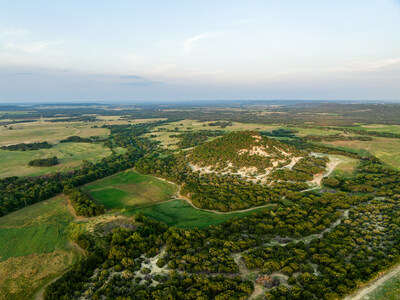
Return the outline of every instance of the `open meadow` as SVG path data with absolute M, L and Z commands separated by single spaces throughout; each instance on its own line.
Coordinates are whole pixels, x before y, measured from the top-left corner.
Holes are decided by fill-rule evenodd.
M 372 141 L 342 141 L 324 142 L 324 144 L 341 148 L 351 150 L 366 154 L 368 152 L 380 159 L 384 163 L 397 169 L 400 169 L 400 139 L 388 138 L 374 137 Z
M 172 199 L 172 198 L 177 196 L 178 187 L 175 185 L 152 176 L 140 174 L 128 169 L 127 171 L 99 180 L 84 186 L 83 190 L 89 194 L 98 202 L 103 204 L 106 208 L 119 210 L 124 209 L 131 209 L 140 206 L 148 205 Z
M 59 143 L 49 149 L 42 149 L 30 151 L 12 151 L 0 149 L 0 178 L 12 176 L 34 176 L 41 175 L 53 172 L 66 172 L 77 168 L 81 165 L 83 160 L 86 160 L 94 163 L 111 154 L 111 150 L 103 145 L 102 143 L 69 143 Z M 45 167 L 28 166 L 29 160 L 47 158 L 55 156 L 60 160 L 58 165 Z M 118 153 L 122 153 L 125 151 L 121 148 L 117 148 L 114 150 Z
M 82 137 L 99 136 L 106 137 L 109 133 L 109 129 L 103 128 L 92 128 L 93 124 L 89 123 L 89 124 L 82 122 L 53 122 L 37 121 L 39 122 L 27 123 L 19 123 L 11 125 L 7 127 L 0 127 L 0 146 L 22 143 L 27 143 L 48 141 L 49 142 L 54 143 L 64 139 L 70 136 L 78 136 Z
M 54 278 L 58 276 L 79 257 L 76 250 L 72 248 L 66 237 L 65 232 L 69 223 L 74 219 L 62 197 L 57 197 L 30 206 L 0 218 L 0 270 L 0 299 L 28 299 L 32 297 L 38 289 Z

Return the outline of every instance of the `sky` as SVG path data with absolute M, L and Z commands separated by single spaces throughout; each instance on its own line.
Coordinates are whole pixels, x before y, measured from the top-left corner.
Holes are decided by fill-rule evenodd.
M 316 100 L 400 100 L 400 0 L 241 0 L 186 1 L 166 0 L 135 1 L 75 0 L 0 0 L 0 103 L 40 101 L 134 101 L 159 100 L 266 100 L 293 99 Z

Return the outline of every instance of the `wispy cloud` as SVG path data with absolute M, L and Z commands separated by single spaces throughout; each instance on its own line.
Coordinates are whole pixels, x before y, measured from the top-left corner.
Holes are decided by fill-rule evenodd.
M 400 57 L 396 57 L 398 58 L 389 58 L 377 60 L 367 61 L 355 61 L 348 64 L 347 65 L 348 68 L 351 69 L 358 71 L 374 71 L 387 67 L 398 64 L 400 64 Z
M 13 41 L 8 41 L 3 44 L 4 49 L 11 51 L 23 52 L 28 54 L 39 53 L 45 52 L 55 46 L 59 45 L 64 41 L 62 40 L 53 40 L 55 41 L 47 40 L 42 40 L 38 41 L 30 42 L 21 41 L 17 42 Z
M 0 31 L 0 49 L 10 54 L 18 54 L 22 53 L 27 54 L 42 54 L 40 53 L 48 54 L 48 51 L 57 46 L 63 43 L 62 39 L 53 40 L 43 39 L 38 38 L 28 30 L 21 28 L 13 28 Z
M 183 48 L 185 52 L 190 52 L 195 44 L 200 41 L 206 39 L 216 38 L 224 35 L 224 33 L 222 32 L 209 32 L 201 34 L 200 34 L 186 40 L 183 44 Z

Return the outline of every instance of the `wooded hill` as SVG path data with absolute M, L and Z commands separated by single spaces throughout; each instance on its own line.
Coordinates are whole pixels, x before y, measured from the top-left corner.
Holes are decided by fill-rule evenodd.
M 307 153 L 298 150 L 294 147 L 266 137 L 255 131 L 241 131 L 228 133 L 224 136 L 198 146 L 189 152 L 188 157 L 191 164 L 200 167 L 208 167 L 215 171 L 228 171 L 235 172 L 235 170 L 242 168 L 251 168 L 259 172 L 265 173 L 265 169 L 285 166 L 291 162 L 294 157 L 304 156 Z

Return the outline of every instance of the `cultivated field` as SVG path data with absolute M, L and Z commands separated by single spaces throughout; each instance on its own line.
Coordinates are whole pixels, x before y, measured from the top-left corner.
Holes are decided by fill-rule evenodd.
M 18 151 L 0 150 L 0 178 L 12 176 L 31 176 L 42 175 L 51 172 L 65 172 L 75 169 L 81 165 L 83 160 L 87 160 L 94 163 L 99 161 L 103 158 L 111 155 L 111 150 L 103 145 L 102 143 L 60 143 L 49 149 L 44 149 L 29 151 Z M 54 157 L 52 156 L 57 156 L 59 160 L 59 164 L 51 167 L 38 167 L 28 166 L 28 162 L 34 159 Z M 115 149 L 117 153 L 123 153 L 124 149 L 120 148 Z
M 176 196 L 178 190 L 177 186 L 151 176 L 139 174 L 131 170 L 129 170 L 94 182 L 85 186 L 84 191 L 88 192 L 95 200 L 103 204 L 110 209 L 131 209 L 140 206 L 152 204 L 171 199 Z
M 1 218 L 0 219 L 0 269 L 0 299 L 26 299 L 31 298 L 38 289 L 51 280 L 59 275 L 78 258 L 78 254 L 70 245 L 65 235 L 66 228 L 73 219 L 62 197 L 56 197 L 49 200 L 32 205 Z

